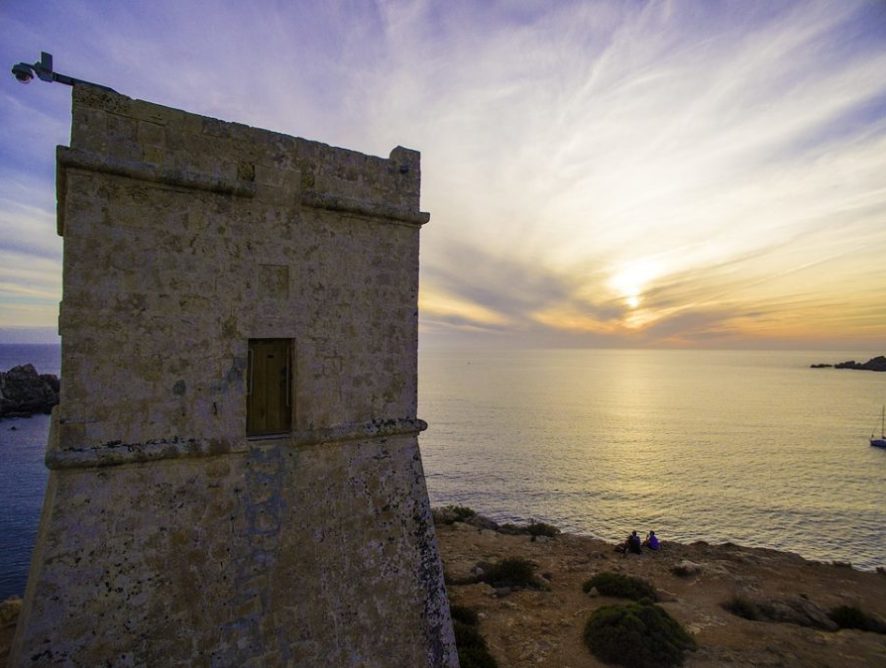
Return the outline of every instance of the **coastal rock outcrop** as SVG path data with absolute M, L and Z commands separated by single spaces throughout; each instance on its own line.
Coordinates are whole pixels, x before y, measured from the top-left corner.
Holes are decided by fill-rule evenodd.
M 878 371 L 882 372 L 886 371 L 886 356 L 877 356 L 863 363 L 858 363 L 853 360 L 836 364 L 835 363 L 835 368 L 845 368 L 861 370 L 865 370 Z
M 6 372 L 0 372 L 0 417 L 25 417 L 38 413 L 49 413 L 59 400 L 59 379 L 53 374 L 39 374 L 32 364 L 26 364 L 14 367 Z
M 851 360 L 834 364 L 819 363 L 810 365 L 810 368 L 828 368 L 845 369 L 864 370 L 886 372 L 886 356 L 878 356 L 868 360 L 867 362 L 861 363 Z

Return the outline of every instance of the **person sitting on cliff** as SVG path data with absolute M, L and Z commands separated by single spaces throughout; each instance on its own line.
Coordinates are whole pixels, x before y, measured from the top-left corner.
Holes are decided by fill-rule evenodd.
M 643 542 L 643 546 L 655 551 L 659 550 L 661 546 L 659 540 L 656 535 L 654 531 L 650 531 Z
M 628 552 L 637 554 L 641 554 L 641 541 L 636 531 L 632 531 L 624 543 L 615 549 L 626 556 Z

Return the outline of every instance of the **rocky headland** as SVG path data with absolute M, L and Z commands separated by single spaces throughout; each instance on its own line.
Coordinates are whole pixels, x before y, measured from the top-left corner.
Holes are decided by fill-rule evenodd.
M 526 667 L 577 668 L 607 665 L 591 654 L 582 637 L 587 621 L 597 608 L 628 601 L 600 594 L 594 587 L 586 594 L 582 586 L 592 577 L 605 572 L 639 577 L 656 589 L 658 604 L 688 631 L 698 648 L 685 653 L 685 666 L 886 666 L 886 572 L 861 572 L 846 564 L 813 562 L 790 553 L 725 544 L 663 542 L 661 551 L 622 556 L 612 544 L 592 538 L 545 531 L 546 525 L 528 525 L 522 533 L 511 527 L 496 531 L 485 518 L 462 515 L 458 520 L 436 511 L 436 527 L 451 605 L 472 609 L 478 616 L 478 629 L 498 667 Z M 492 565 L 514 557 L 534 563 L 537 586 L 502 587 L 482 576 Z M 880 632 L 841 627 L 830 615 L 840 609 L 860 610 L 881 625 Z M 748 619 L 728 610 L 727 606 L 756 619 Z
M 886 372 L 886 356 L 878 356 L 868 360 L 867 362 L 861 363 L 851 360 L 834 364 L 822 363 L 811 364 L 809 368 L 827 368 L 844 369 L 865 370 L 882 372 Z
M 49 413 L 59 400 L 59 380 L 57 376 L 50 374 L 39 374 L 32 364 L 16 366 L 5 372 L 0 372 L 0 418 L 7 417 L 26 417 L 39 413 Z
M 622 556 L 611 543 L 592 538 L 559 533 L 554 527 L 541 523 L 519 526 L 499 524 L 466 510 L 438 509 L 433 513 L 452 612 L 462 618 L 466 610 L 475 617 L 475 628 L 489 652 L 485 659 L 471 656 L 461 666 L 581 668 L 607 665 L 591 654 L 582 637 L 589 617 L 603 606 L 626 603 L 623 599 L 600 593 L 596 587 L 582 589 L 590 578 L 605 573 L 633 576 L 650 584 L 659 605 L 689 633 L 697 648 L 684 654 L 685 667 L 745 666 L 832 667 L 886 665 L 886 573 L 857 571 L 848 564 L 812 562 L 790 553 L 725 544 L 675 543 L 664 538 L 661 551 Z M 0 668 L 4 666 L 21 602 L 17 598 L 0 605 Z M 489 577 L 503 561 L 532 564 L 531 583 L 497 582 Z M 843 609 L 862 612 L 873 624 L 872 631 L 849 627 L 832 612 Z

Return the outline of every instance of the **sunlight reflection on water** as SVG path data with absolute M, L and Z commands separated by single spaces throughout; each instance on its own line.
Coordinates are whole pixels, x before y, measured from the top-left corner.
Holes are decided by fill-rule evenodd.
M 868 446 L 867 437 L 886 395 L 886 374 L 808 368 L 812 362 L 866 358 L 860 353 L 595 350 L 506 351 L 428 351 L 420 356 L 419 416 L 431 424 L 420 440 L 432 503 L 464 503 L 499 520 L 543 519 L 568 530 L 616 541 L 632 529 L 655 530 L 666 538 L 687 541 L 699 539 L 787 549 L 815 559 L 849 561 L 866 569 L 885 564 L 886 544 L 882 497 L 886 452 Z

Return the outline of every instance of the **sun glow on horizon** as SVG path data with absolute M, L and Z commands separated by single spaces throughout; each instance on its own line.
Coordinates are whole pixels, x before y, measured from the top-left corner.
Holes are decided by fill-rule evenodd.
M 654 261 L 649 259 L 640 259 L 626 262 L 618 267 L 608 280 L 608 286 L 617 292 L 631 310 L 635 310 L 640 306 L 643 300 L 643 294 L 649 284 L 661 274 L 660 266 Z
M 436 3 L 262 3 L 259 13 L 230 3 L 211 12 L 212 31 L 202 29 L 207 13 L 182 2 L 116 3 L 102 10 L 80 0 L 58 0 L 59 11 L 37 18 L 29 12 L 0 11 L 1 50 L 9 63 L 28 58 L 34 43 L 66 44 L 58 67 L 141 99 L 383 157 L 397 144 L 421 151 L 421 207 L 433 216 L 421 233 L 420 325 L 427 337 L 474 336 L 529 345 L 588 346 L 758 347 L 792 341 L 844 347 L 886 341 L 886 272 L 881 271 L 886 240 L 886 7 L 866 0 L 833 0 L 634 3 L 605 0 L 553 3 Z M 27 324 L 55 331 L 61 290 L 61 240 L 55 235 L 54 146 L 67 143 L 70 121 L 65 86 L 19 87 L 12 80 L 0 108 L 0 330 Z M 182 66 L 181 52 L 205 54 Z

